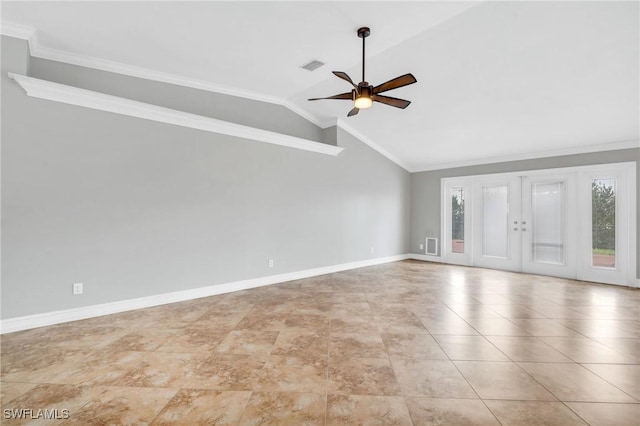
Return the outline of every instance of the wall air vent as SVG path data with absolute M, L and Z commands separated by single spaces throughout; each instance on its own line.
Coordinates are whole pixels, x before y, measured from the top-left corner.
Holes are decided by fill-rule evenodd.
M 438 246 L 438 238 L 428 237 L 426 239 L 426 247 L 425 254 L 430 255 L 437 256 Z
M 319 68 L 324 65 L 324 63 L 318 60 L 314 59 L 305 64 L 300 66 L 300 68 L 310 71 L 313 71 Z

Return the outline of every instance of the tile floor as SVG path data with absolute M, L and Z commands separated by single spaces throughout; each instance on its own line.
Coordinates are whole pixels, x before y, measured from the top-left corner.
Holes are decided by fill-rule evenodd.
M 268 424 L 291 425 L 500 425 L 639 425 L 640 413 L 640 290 L 520 274 L 411 261 L 403 261 L 190 301 L 9 334 L 1 336 L 1 400 L 3 424 L 26 424 L 25 420 L 5 419 L 12 409 L 57 410 L 59 417 L 68 412 L 68 420 L 51 420 L 49 424 L 258 425 Z

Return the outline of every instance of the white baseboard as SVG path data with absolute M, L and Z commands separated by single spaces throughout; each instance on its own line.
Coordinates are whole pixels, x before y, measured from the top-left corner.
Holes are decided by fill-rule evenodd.
M 421 254 L 411 253 L 407 255 L 407 259 L 418 260 L 433 262 L 442 263 L 443 261 L 442 257 L 440 256 Z
M 11 318 L 0 321 L 0 334 L 8 333 L 84 319 L 133 310 L 200 298 L 300 279 L 397 261 L 408 259 L 410 255 L 399 255 L 365 260 L 269 276 L 174 292 L 145 297 L 77 308 Z

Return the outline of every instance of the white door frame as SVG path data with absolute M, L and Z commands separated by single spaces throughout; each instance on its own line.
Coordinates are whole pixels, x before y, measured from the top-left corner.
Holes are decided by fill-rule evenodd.
M 590 251 L 592 234 L 578 231 L 577 242 L 578 246 L 577 279 L 640 287 L 640 280 L 636 276 L 636 226 L 637 222 L 636 177 L 636 166 L 635 162 L 626 162 L 535 170 L 528 170 L 513 172 L 445 178 L 441 178 L 441 237 L 442 245 L 441 250 L 442 262 L 447 263 L 470 265 L 474 264 L 474 250 L 461 256 L 456 253 L 451 253 L 451 229 L 448 225 L 451 207 L 447 197 L 449 188 L 456 186 L 465 188 L 465 193 L 469 194 L 475 182 L 511 177 L 533 177 L 538 176 L 576 174 L 579 186 L 584 186 L 578 192 L 578 205 L 581 210 L 586 209 L 589 213 L 588 217 L 583 214 L 578 215 L 578 230 L 584 230 L 586 225 L 590 229 L 590 204 L 586 207 L 584 182 L 592 175 L 602 177 L 613 170 L 617 172 L 626 185 L 625 193 L 626 199 L 622 204 L 617 206 L 617 212 L 622 213 L 624 224 L 627 228 L 625 233 L 627 239 L 626 248 L 620 247 L 624 252 L 620 251 L 619 255 L 624 256 L 625 272 L 620 271 L 615 279 L 608 279 L 602 276 L 601 271 L 595 274 L 588 270 L 584 260 L 588 258 L 584 251 L 586 246 Z M 471 214 L 473 206 L 465 200 L 465 208 L 467 213 L 465 219 L 465 246 L 473 247 L 471 230 L 467 231 L 468 223 L 472 222 Z M 471 196 L 464 197 L 471 202 Z M 590 201 L 590 188 L 588 192 Z

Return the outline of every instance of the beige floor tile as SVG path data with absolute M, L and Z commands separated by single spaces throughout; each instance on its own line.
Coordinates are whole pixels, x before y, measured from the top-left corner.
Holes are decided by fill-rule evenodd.
M 590 319 L 574 319 L 558 320 L 564 325 L 588 337 L 629 338 L 640 338 L 640 321 L 626 320 L 600 319 L 588 318 Z
M 485 302 L 485 306 L 496 312 L 502 316 L 511 320 L 514 319 L 534 319 L 547 318 L 540 313 L 533 310 L 523 305 L 517 304 L 512 302 L 499 305 L 495 305 L 491 303 L 487 304 Z
M 322 334 L 329 333 L 330 319 L 323 315 L 301 315 L 291 314 L 285 319 L 284 330 L 293 331 L 311 331 L 315 333 Z
M 449 359 L 432 336 L 424 334 L 382 334 L 382 338 L 390 356 L 397 358 L 406 358 L 427 359 L 444 360 Z
M 424 325 L 431 334 L 446 335 L 478 335 L 479 333 L 465 321 L 456 314 L 452 312 L 445 313 L 436 317 L 431 316 L 427 317 L 419 316 Z
M 239 423 L 242 426 L 253 426 L 270 424 L 273 425 L 303 425 L 305 426 L 324 425 L 326 398 L 325 394 L 281 392 L 254 392 L 251 397 Z
M 4 406 L 7 403 L 24 394 L 37 386 L 37 384 L 33 383 L 6 382 L 5 382 L 0 382 L 0 407 Z
M 206 328 L 195 328 L 192 327 L 183 329 L 181 333 L 170 336 L 161 346 L 155 350 L 159 352 L 179 352 L 183 353 L 200 352 L 212 352 L 228 335 L 228 333 L 222 332 L 216 332 Z
M 586 368 L 597 375 L 633 397 L 640 402 L 640 365 L 605 364 L 581 364 Z
M 516 361 L 547 362 L 572 362 L 572 360 L 549 346 L 536 337 L 516 336 L 487 336 L 486 338 L 503 353 L 508 356 L 511 360 Z
M 53 411 L 58 419 L 54 419 L 39 421 L 40 424 L 60 424 L 60 418 L 71 420 L 75 419 L 78 415 L 79 410 L 89 402 L 96 398 L 105 391 L 105 388 L 98 387 L 66 385 L 46 384 L 40 384 L 22 395 L 10 401 L 2 406 L 3 418 L 2 424 L 27 424 L 31 423 L 30 417 L 37 414 L 38 410 L 44 410 Z M 21 419 L 4 419 L 8 409 L 10 413 L 15 409 L 32 409 L 34 414 L 28 416 Z
M 629 360 L 635 364 L 640 364 L 640 339 L 614 338 L 602 338 L 598 337 L 593 339 L 611 349 L 612 349 L 616 352 L 628 357 Z
M 424 398 L 412 397 L 410 398 L 405 398 L 412 419 L 415 425 L 422 425 L 443 426 L 447 425 L 466 426 L 499 426 L 500 424 L 480 399 L 456 399 L 434 398 Z
M 231 331 L 233 329 L 237 326 L 251 308 L 245 308 L 245 310 L 237 311 L 229 311 L 225 309 L 215 310 L 210 310 L 208 311 L 195 321 L 189 324 L 189 327 L 200 328 L 205 328 L 217 332 Z
M 278 331 L 285 328 L 285 322 L 288 316 L 287 314 L 272 313 L 266 312 L 257 312 L 251 311 L 236 325 L 235 329 L 238 330 L 267 331 Z
M 578 333 L 578 332 L 567 327 L 552 319 L 534 318 L 527 318 L 523 319 L 511 319 L 511 321 L 524 330 L 534 336 L 575 337 L 584 337 Z
M 640 404 L 625 404 L 603 403 L 587 403 L 569 402 L 565 403 L 582 418 L 593 426 L 637 426 L 640 418 Z
M 377 325 L 381 333 L 403 334 L 427 334 L 429 333 L 420 319 L 413 314 L 406 316 L 387 316 L 375 315 L 374 320 Z
M 216 349 L 217 352 L 234 354 L 257 355 L 266 355 L 270 354 L 278 336 L 278 331 L 259 331 L 235 330 L 230 332 L 224 340 L 220 343 Z
M 95 366 L 94 370 L 87 378 L 86 383 L 92 385 L 115 386 L 181 388 L 187 379 L 193 376 L 196 370 L 204 361 L 208 354 L 200 353 L 139 352 L 120 352 L 117 358 L 110 362 Z
M 486 400 L 486 404 L 503 426 L 530 426 L 545 425 L 570 426 L 587 425 L 584 421 L 561 402 L 521 401 Z
M 329 312 L 330 319 L 352 318 L 355 312 L 359 315 L 370 317 L 374 314 L 369 304 L 365 302 L 347 303 L 336 303 L 333 299 L 330 303 L 331 308 Z
M 576 362 L 581 363 L 611 363 L 634 364 L 635 360 L 631 357 L 616 351 L 592 339 L 585 337 L 541 337 L 542 341 L 570 358 Z
M 51 348 L 42 351 L 39 359 L 36 353 L 23 353 L 26 357 L 8 362 L 4 356 L 2 360 L 2 365 L 8 372 L 2 375 L 3 380 L 10 381 L 35 383 L 78 384 L 82 383 L 94 376 L 96 371 L 96 367 L 101 361 L 110 359 L 110 354 L 103 352 L 93 352 L 88 350 Z M 19 351 L 16 355 L 20 355 Z
M 455 360 L 486 361 L 508 361 L 508 358 L 501 352 L 483 336 L 468 336 L 446 335 L 434 335 L 435 339 L 450 359 Z
M 272 355 L 267 360 L 256 381 L 253 385 L 253 390 L 262 391 L 300 392 L 321 393 L 326 392 L 327 374 L 327 361 L 326 357 L 304 357 L 306 358 L 280 356 Z
M 71 413 L 70 419 L 72 424 L 86 425 L 93 424 L 126 424 L 130 425 L 139 424 L 148 424 L 162 409 L 176 393 L 176 389 L 159 389 L 119 387 L 108 387 L 75 412 Z
M 231 354 L 215 353 L 201 364 L 189 377 L 185 377 L 183 383 L 183 387 L 188 388 L 230 390 L 252 390 L 255 382 L 258 378 L 260 373 L 266 362 L 266 356 L 256 356 L 237 354 Z
M 170 339 L 175 336 L 182 334 L 182 329 L 179 333 L 174 329 L 166 330 L 146 329 L 128 333 L 105 347 L 105 351 L 109 352 L 126 351 L 155 351 Z
M 538 400 L 553 401 L 557 399 L 513 362 L 488 362 L 466 361 L 456 361 L 455 364 L 482 399 L 529 400 Z
M 385 345 L 379 333 L 337 333 L 332 332 L 330 337 L 329 346 L 329 354 L 332 359 L 359 357 L 360 358 L 388 358 Z
M 359 333 L 379 333 L 378 328 L 372 317 L 355 314 L 352 318 L 348 318 L 330 319 L 330 332 Z
M 523 368 L 551 392 L 562 401 L 585 402 L 614 402 L 631 403 L 638 402 L 628 395 L 580 365 L 573 363 L 562 364 L 558 363 L 518 363 Z
M 324 328 L 318 332 L 311 329 L 296 328 L 282 330 L 278 336 L 271 354 L 275 355 L 299 357 L 328 357 L 329 339 L 328 334 L 324 334 Z
M 446 360 L 401 359 L 392 359 L 392 364 L 398 381 L 402 390 L 402 394 L 406 396 L 419 396 L 449 398 L 477 398 L 476 394 L 451 361 Z
M 531 334 L 518 326 L 506 318 L 469 318 L 465 320 L 475 329 L 480 333 L 487 336 L 491 335 L 500 336 L 530 336 Z
M 348 395 L 341 395 L 329 394 L 327 398 L 327 420 L 326 424 L 331 426 L 346 425 L 379 426 L 412 426 L 413 424 L 406 405 L 404 399 L 400 397 L 380 396 Z
M 338 394 L 376 395 L 387 396 L 400 395 L 401 391 L 393 369 L 388 359 L 378 358 L 355 358 L 334 360 L 330 358 L 328 382 L 328 392 Z
M 180 389 L 164 407 L 160 413 L 156 416 L 151 425 L 155 426 L 166 425 L 237 425 L 251 395 L 250 391 L 228 391 L 193 389 Z

